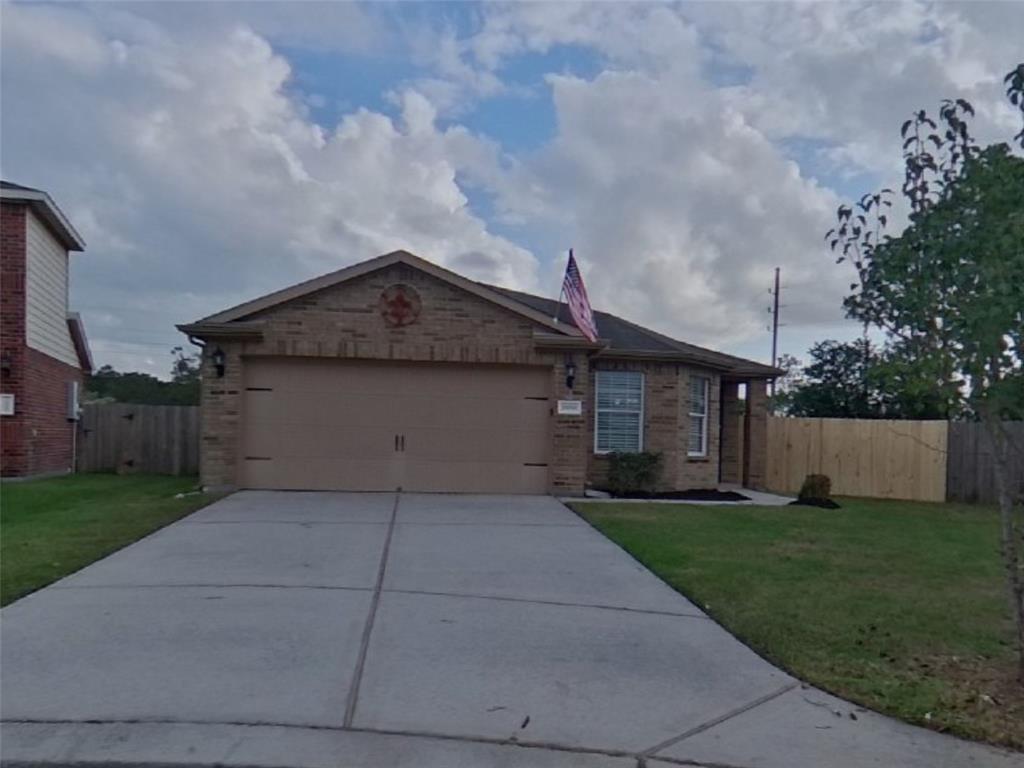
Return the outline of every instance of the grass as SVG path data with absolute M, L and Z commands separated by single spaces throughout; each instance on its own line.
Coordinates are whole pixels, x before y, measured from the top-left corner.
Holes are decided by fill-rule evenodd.
M 1015 682 L 1011 615 L 999 553 L 998 513 L 994 509 L 965 505 L 843 499 L 841 511 L 791 507 L 710 507 L 624 503 L 572 505 L 585 518 L 762 655 L 809 682 L 868 707 L 928 727 L 1020 749 L 1024 747 L 1024 689 Z
M 213 501 L 211 495 L 194 495 L 176 500 L 175 494 L 195 490 L 196 478 L 136 475 L 84 474 L 50 479 L 4 483 L 0 487 L 0 604 L 5 605 L 87 565 Z

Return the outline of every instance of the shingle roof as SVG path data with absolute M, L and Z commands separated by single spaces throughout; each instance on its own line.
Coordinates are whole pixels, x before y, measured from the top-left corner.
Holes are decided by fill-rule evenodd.
M 38 189 L 29 187 L 4 180 L 0 180 L 0 189 L 6 189 L 41 193 L 44 191 Z
M 657 355 L 675 354 L 698 362 L 702 362 L 738 375 L 774 376 L 782 373 L 776 369 L 767 365 L 676 340 L 606 312 L 594 310 L 594 314 L 602 340 L 608 341 L 608 350 L 633 353 L 651 352 Z M 571 324 L 568 313 L 568 308 L 550 299 L 497 286 L 481 283 L 485 287 L 517 301 L 537 311 Z

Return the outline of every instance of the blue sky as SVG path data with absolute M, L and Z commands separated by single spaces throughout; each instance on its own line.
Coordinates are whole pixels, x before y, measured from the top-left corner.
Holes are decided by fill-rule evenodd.
M 83 233 L 90 248 L 73 262 L 73 302 L 83 311 L 98 362 L 166 375 L 169 348 L 183 341 L 173 326 L 299 280 L 402 247 L 475 278 L 550 295 L 557 291 L 566 248 L 575 247 L 594 305 L 688 341 L 764 360 L 768 355 L 768 288 L 776 265 L 784 275 L 782 351 L 800 355 L 816 340 L 857 334 L 839 309 L 851 275 L 824 251 L 822 238 L 839 203 L 882 185 L 899 185 L 898 125 L 910 110 L 962 95 L 978 109 L 975 131 L 983 141 L 1009 138 L 1018 120 L 1003 99 L 999 80 L 1019 59 L 1019 11 L 1010 3 L 694 3 L 365 4 L 345 3 L 135 3 L 63 5 L 7 3 L 0 6 L 3 103 L 32 105 L 0 113 L 0 157 L 4 177 L 49 190 Z

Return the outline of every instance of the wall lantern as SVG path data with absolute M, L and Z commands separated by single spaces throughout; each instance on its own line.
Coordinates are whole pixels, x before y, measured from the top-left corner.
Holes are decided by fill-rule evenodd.
M 0 370 L 5 374 L 11 373 L 13 366 L 13 357 L 10 351 L 4 350 L 0 355 Z
M 226 356 L 222 349 L 218 347 L 212 352 L 212 361 L 215 368 L 217 377 L 221 378 L 225 375 Z
M 576 376 L 576 366 L 571 356 L 567 356 L 565 364 L 565 370 L 566 376 L 565 383 L 568 390 L 573 390 Z

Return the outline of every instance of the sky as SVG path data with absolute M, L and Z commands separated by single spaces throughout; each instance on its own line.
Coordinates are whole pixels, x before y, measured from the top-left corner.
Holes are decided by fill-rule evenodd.
M 1020 3 L 495 3 L 150 3 L 49 4 L 0 2 L 0 171 L 5 179 L 48 190 L 87 241 L 87 251 L 72 256 L 72 307 L 83 314 L 96 363 L 168 376 L 173 346 L 188 343 L 173 327 L 302 280 L 402 247 L 469 277 L 553 297 L 558 293 L 568 247 L 574 247 L 593 305 L 686 341 L 764 361 L 770 359 L 770 290 L 774 267 L 782 273 L 780 351 L 802 358 L 813 341 L 856 336 L 840 305 L 854 275 L 829 255 L 823 238 L 840 203 L 901 181 L 899 125 L 916 108 L 935 110 L 943 97 L 966 97 L 976 108 L 975 133 L 982 142 L 1011 139 L 1020 122 L 1002 93 L 1001 77 L 1022 59 L 1024 8 Z

